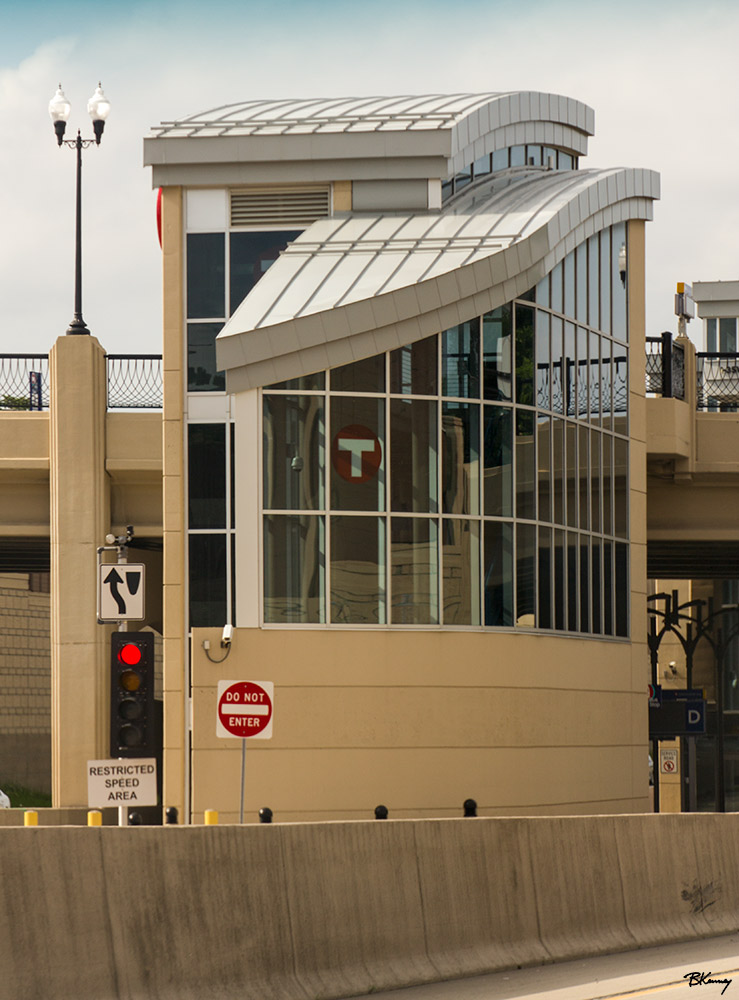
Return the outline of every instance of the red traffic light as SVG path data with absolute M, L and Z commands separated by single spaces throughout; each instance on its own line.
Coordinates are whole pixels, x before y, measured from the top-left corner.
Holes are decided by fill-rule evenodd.
M 140 663 L 142 656 L 141 648 L 133 643 L 128 643 L 122 645 L 118 651 L 118 659 L 123 663 L 129 666 L 134 666 Z

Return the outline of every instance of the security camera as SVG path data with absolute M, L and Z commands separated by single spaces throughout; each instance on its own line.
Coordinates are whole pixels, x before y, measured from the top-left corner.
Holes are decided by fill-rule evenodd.
M 226 648 L 230 646 L 232 638 L 233 626 L 229 624 L 224 625 L 221 642 L 221 647 Z

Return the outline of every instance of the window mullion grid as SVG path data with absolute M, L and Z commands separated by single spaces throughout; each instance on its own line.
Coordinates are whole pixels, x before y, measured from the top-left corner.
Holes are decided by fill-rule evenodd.
M 324 526 L 325 570 L 324 575 L 324 621 L 327 625 L 331 624 L 332 617 L 331 612 L 331 505 L 331 455 L 332 451 L 331 418 L 330 370 L 326 370 L 326 383 L 324 414 L 326 433 L 326 459 L 323 472 L 324 478 L 324 506 L 323 510 Z
M 225 424 L 224 435 L 225 457 L 225 517 L 226 539 L 226 597 L 227 623 L 232 623 L 234 619 L 233 606 L 233 586 L 232 547 L 231 540 L 233 535 L 231 515 L 231 478 L 232 474 L 231 463 L 231 437 L 233 425 L 228 419 Z
M 391 550 L 391 494 L 390 427 L 390 369 L 389 352 L 385 352 L 385 395 L 384 404 L 385 424 L 384 443 L 385 489 L 384 501 L 385 535 L 384 541 L 385 547 L 385 581 L 384 594 L 385 612 L 384 617 L 386 626 L 392 624 L 392 602 L 391 587 L 392 583 Z

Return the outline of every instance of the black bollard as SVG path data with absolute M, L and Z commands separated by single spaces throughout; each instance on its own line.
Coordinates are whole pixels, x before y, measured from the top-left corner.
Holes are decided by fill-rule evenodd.
M 473 798 L 469 798 L 464 801 L 463 806 L 463 817 L 477 817 L 477 803 Z
M 128 825 L 134 826 L 143 825 L 143 820 L 141 814 L 137 812 L 131 812 L 128 817 Z
M 259 810 L 259 822 L 267 824 L 272 823 L 273 815 L 272 810 L 268 807 L 264 807 Z
M 176 807 L 167 807 L 165 811 L 165 825 L 176 825 L 178 822 L 178 811 Z
M 387 820 L 389 813 L 387 807 L 383 805 L 379 805 L 375 807 L 374 813 L 375 819 L 380 820 Z

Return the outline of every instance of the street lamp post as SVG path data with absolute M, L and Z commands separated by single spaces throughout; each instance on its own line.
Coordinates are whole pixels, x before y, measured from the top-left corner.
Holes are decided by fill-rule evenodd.
M 95 139 L 82 139 L 79 129 L 75 139 L 64 139 L 66 124 L 72 108 L 63 92 L 60 85 L 49 105 L 49 113 L 53 123 L 58 145 L 75 149 L 77 156 L 76 185 L 76 227 L 75 250 L 75 307 L 74 316 L 66 332 L 68 334 L 89 334 L 89 330 L 82 316 L 81 242 L 81 181 L 82 149 L 86 148 L 94 143 L 99 146 L 110 107 L 110 103 L 103 93 L 100 83 L 87 104 L 87 110 L 92 120 Z

